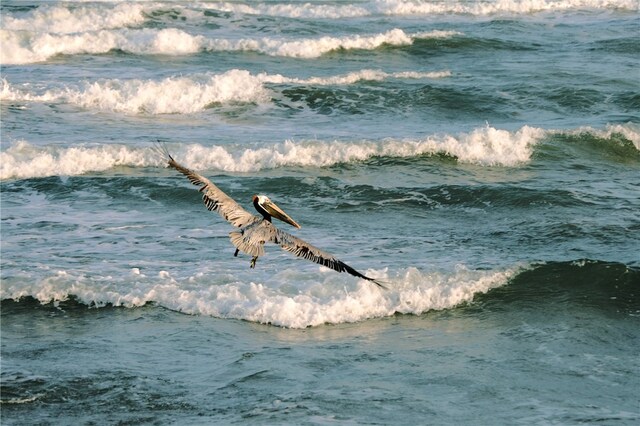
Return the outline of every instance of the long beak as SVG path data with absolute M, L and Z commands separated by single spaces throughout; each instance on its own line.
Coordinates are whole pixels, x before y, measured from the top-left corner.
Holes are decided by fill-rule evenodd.
M 297 228 L 301 228 L 301 226 L 290 217 L 281 209 L 273 202 L 269 201 L 262 206 L 271 216 L 276 218 L 284 222 L 288 223 Z

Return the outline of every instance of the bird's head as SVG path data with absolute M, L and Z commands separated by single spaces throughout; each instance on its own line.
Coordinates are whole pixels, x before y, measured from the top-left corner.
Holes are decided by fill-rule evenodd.
M 301 226 L 290 217 L 281 209 L 266 196 L 264 195 L 254 195 L 253 200 L 254 206 L 259 213 L 266 217 L 274 217 L 295 227 L 300 228 Z

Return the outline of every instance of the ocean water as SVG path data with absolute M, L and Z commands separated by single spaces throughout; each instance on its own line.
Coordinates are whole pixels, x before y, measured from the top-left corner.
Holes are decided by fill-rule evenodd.
M 148 1 L 63 2 L 3 0 L 0 6 L 1 200 L 1 420 L 3 424 L 622 424 L 640 423 L 640 12 L 637 0 L 508 0 L 486 1 L 369 0 L 355 1 Z M 236 256 L 227 236 L 232 226 L 204 207 L 196 187 L 164 164 L 152 147 L 162 141 L 179 162 L 201 173 L 250 210 L 252 194 L 269 194 L 303 229 L 277 225 L 331 253 L 364 274 L 383 280 L 389 289 L 297 258 L 273 245 L 251 270 L 249 256 Z

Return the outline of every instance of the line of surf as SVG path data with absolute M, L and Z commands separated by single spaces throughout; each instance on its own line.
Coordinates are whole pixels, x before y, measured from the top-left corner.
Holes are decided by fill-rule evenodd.
M 449 309 L 472 301 L 475 296 L 504 285 L 524 268 L 520 266 L 491 271 L 469 269 L 458 265 L 453 272 L 424 272 L 412 267 L 391 273 L 385 270 L 368 272 L 385 279 L 391 289 L 383 290 L 362 280 L 349 279 L 321 268 L 311 279 L 308 273 L 287 269 L 269 277 L 268 282 L 237 281 L 227 282 L 212 282 L 202 272 L 190 277 L 181 277 L 166 271 L 149 271 L 133 268 L 121 276 L 89 276 L 80 272 L 60 271 L 39 279 L 10 279 L 5 281 L 0 291 L 0 299 L 18 299 L 31 296 L 42 303 L 53 303 L 67 300 L 72 297 L 84 304 L 97 307 L 109 305 L 135 308 L 152 302 L 169 309 L 190 314 L 239 319 L 291 328 L 303 328 L 330 323 L 335 324 L 362 321 L 372 318 L 390 316 L 396 313 L 419 315 L 427 311 Z
M 46 61 L 57 55 L 105 54 L 112 51 L 119 51 L 139 55 L 188 55 L 203 52 L 217 52 L 230 51 L 243 52 L 252 51 L 271 56 L 310 59 L 314 59 L 333 51 L 358 49 L 363 50 L 373 50 L 385 45 L 394 46 L 407 46 L 413 44 L 416 39 L 448 38 L 461 34 L 454 31 L 444 31 L 438 30 L 415 33 L 406 33 L 403 29 L 395 28 L 379 34 L 361 35 L 325 36 L 315 38 L 295 39 L 264 37 L 236 39 L 220 38 L 208 38 L 202 35 L 192 35 L 178 28 L 144 29 L 129 29 L 103 30 L 66 34 L 47 33 L 49 32 L 0 30 L 0 62 L 4 65 L 26 64 Z
M 8 12 L 3 14 L 3 29 L 14 31 L 33 31 L 57 34 L 67 34 L 108 29 L 137 27 L 155 21 L 166 19 L 168 24 L 176 20 L 185 21 L 195 25 L 215 22 L 217 24 L 231 18 L 236 19 L 246 16 L 272 16 L 297 19 L 342 19 L 384 16 L 425 16 L 449 14 L 459 14 L 477 16 L 508 14 L 521 15 L 543 12 L 617 9 L 622 10 L 638 10 L 638 3 L 631 0 L 509 0 L 468 2 L 464 1 L 437 2 L 418 0 L 374 0 L 361 2 L 328 4 L 324 3 L 258 2 L 156 2 L 116 1 L 88 2 L 84 4 L 42 4 L 27 13 L 16 13 Z
M 609 9 L 638 10 L 638 4 L 631 0 L 612 1 L 608 0 L 513 0 L 479 1 L 470 2 L 465 0 L 455 1 L 437 2 L 420 0 L 375 0 L 350 4 L 320 5 L 311 3 L 299 4 L 288 4 L 269 3 L 247 4 L 227 2 L 210 6 L 216 9 L 236 14 L 266 15 L 293 18 L 331 19 L 354 18 L 383 15 L 390 16 L 422 16 L 452 14 L 459 14 L 479 16 L 506 14 L 515 15 L 520 15 L 544 12 L 580 10 L 605 10 Z
M 442 154 L 453 157 L 459 162 L 487 166 L 516 167 L 529 163 L 538 144 L 554 134 L 569 135 L 587 133 L 604 140 L 610 140 L 613 135 L 621 135 L 631 141 L 636 149 L 640 151 L 640 130 L 634 124 L 618 125 L 607 125 L 604 129 L 585 128 L 566 130 L 550 130 L 525 126 L 516 131 L 509 131 L 487 126 L 466 133 L 433 135 L 420 139 L 390 139 L 379 141 L 290 141 L 262 146 L 230 146 L 169 143 L 170 149 L 178 160 L 196 170 L 214 170 L 232 173 L 244 173 L 284 167 L 328 167 L 336 164 L 362 162 L 378 157 L 403 158 Z M 25 141 L 17 141 L 7 146 L 0 154 L 0 179 L 22 179 L 52 176 L 70 176 L 107 171 L 116 167 L 164 167 L 163 162 L 150 147 L 131 146 L 120 144 L 91 144 L 76 146 L 35 146 Z
M 335 85 L 350 85 L 365 81 L 382 81 L 390 79 L 433 79 L 450 77 L 451 71 L 420 72 L 416 71 L 390 72 L 365 69 L 341 75 L 303 78 L 294 78 L 276 74 L 259 73 L 253 74 L 245 70 L 234 69 L 220 74 L 207 73 L 183 76 L 173 76 L 158 80 L 149 80 L 134 79 L 127 80 L 109 79 L 64 86 L 55 88 L 38 88 L 35 84 L 21 85 L 13 85 L 5 79 L 0 79 L 0 101 L 23 102 L 66 103 L 90 109 L 119 112 L 130 114 L 188 114 L 202 111 L 211 105 L 234 103 L 269 103 L 275 91 L 269 88 L 279 84 L 320 86 Z

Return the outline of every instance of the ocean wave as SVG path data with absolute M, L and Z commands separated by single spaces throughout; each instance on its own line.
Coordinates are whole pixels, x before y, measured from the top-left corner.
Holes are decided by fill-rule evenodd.
M 553 133 L 572 137 L 578 137 L 582 135 L 589 135 L 600 140 L 609 140 L 618 135 L 631 142 L 638 151 L 640 151 L 640 126 L 630 123 L 626 124 L 619 124 L 609 125 L 604 129 L 597 129 L 587 126 L 568 131 L 553 131 Z
M 124 29 L 91 31 L 67 34 L 27 31 L 0 30 L 0 63 L 5 65 L 25 64 L 45 61 L 57 55 L 104 54 L 115 50 L 138 55 L 186 55 L 201 52 L 240 51 L 252 51 L 272 56 L 313 59 L 332 51 L 357 49 L 366 50 L 373 50 L 385 45 L 398 46 L 412 45 L 415 40 L 423 39 L 452 37 L 461 34 L 454 31 L 434 31 L 409 34 L 398 28 L 374 35 L 328 36 L 295 40 L 265 37 L 237 39 L 211 39 L 201 35 L 192 35 L 180 29 L 174 28 L 154 29 L 145 28 L 141 29 Z
M 67 271 L 57 271 L 53 275 L 38 280 L 6 279 L 0 290 L 0 300 L 31 297 L 43 303 L 56 303 L 73 298 L 86 305 L 99 307 L 108 305 L 132 308 L 154 303 L 165 308 L 189 314 L 239 319 L 291 328 L 304 328 L 312 326 L 362 321 L 372 318 L 390 316 L 398 313 L 419 315 L 427 311 L 449 309 L 472 301 L 475 296 L 505 284 L 524 267 L 519 266 L 493 271 L 471 270 L 459 265 L 454 272 L 423 272 L 413 267 L 392 273 L 386 271 L 367 271 L 389 283 L 390 290 L 383 290 L 363 280 L 345 280 L 343 276 L 321 269 L 315 278 L 297 270 L 287 269 L 271 277 L 269 282 L 242 282 L 214 283 L 201 273 L 183 279 L 163 270 L 148 276 L 138 268 L 133 268 L 121 277 L 110 276 L 106 277 L 93 276 Z
M 188 77 L 171 77 L 160 80 L 123 80 L 113 79 L 86 83 L 81 87 L 68 86 L 60 89 L 47 90 L 42 93 L 35 93 L 28 88 L 15 87 L 3 79 L 0 99 L 12 101 L 45 102 L 57 102 L 68 103 L 86 108 L 135 114 L 139 113 L 154 114 L 192 113 L 201 111 L 214 103 L 256 103 L 267 102 L 270 98 L 270 91 L 262 85 L 265 77 L 251 75 L 247 70 L 231 70 L 222 74 L 205 74 Z
M 514 133 L 486 126 L 467 134 L 432 136 L 423 140 L 398 140 L 347 142 L 333 141 L 285 142 L 258 148 L 191 145 L 181 145 L 171 146 L 171 150 L 178 160 L 197 170 L 214 169 L 229 172 L 249 172 L 282 167 L 326 167 L 341 163 L 361 162 L 376 157 L 411 157 L 440 153 L 455 157 L 458 161 L 486 165 L 512 166 L 529 161 L 533 147 L 545 134 L 544 130 L 526 126 Z M 163 161 L 150 149 L 118 145 L 79 146 L 67 147 L 54 146 L 36 147 L 25 141 L 19 141 L 0 153 L 0 179 L 43 177 L 61 175 L 79 175 L 87 173 L 105 171 L 117 166 L 140 167 L 161 166 Z
M 68 34 L 142 25 L 145 21 L 145 4 L 137 2 L 131 2 L 112 5 L 107 3 L 88 5 L 64 5 L 44 4 L 21 17 L 13 16 L 9 13 L 3 13 L 3 29 L 10 31 L 23 31 L 58 34 Z
M 639 8 L 633 1 L 625 0 L 618 1 L 614 0 L 505 0 L 469 2 L 465 1 L 441 2 L 402 0 L 382 0 L 375 3 L 379 8 L 381 13 L 394 15 L 455 14 L 485 15 L 502 14 L 528 14 L 547 11 L 584 10 L 617 9 L 633 10 Z
M 57 55 L 102 54 L 117 50 L 133 54 L 170 55 L 182 55 L 191 54 L 201 51 L 208 41 L 201 35 L 193 36 L 181 30 L 173 28 L 166 29 L 102 30 L 89 32 L 66 34 L 42 33 L 37 32 L 0 30 L 0 63 L 7 65 L 25 64 L 43 62 Z
M 498 288 L 489 295 L 482 295 L 474 300 L 480 305 L 489 309 L 496 305 L 502 311 L 506 305 L 515 309 L 531 309 L 538 305 L 544 305 L 545 309 L 564 310 L 571 306 L 576 306 L 636 317 L 640 316 L 640 298 L 638 294 L 640 279 L 640 269 L 636 266 L 626 265 L 622 263 L 588 259 L 580 259 L 571 261 L 553 261 L 531 265 L 510 279 L 509 285 Z
M 464 0 L 456 1 L 439 2 L 420 0 L 375 0 L 371 1 L 358 2 L 354 4 L 276 3 L 235 3 L 231 2 L 208 4 L 205 7 L 235 14 L 261 15 L 308 19 L 333 19 L 356 18 L 384 15 L 389 16 L 422 16 L 452 14 L 460 14 L 480 16 L 506 14 L 528 14 L 540 12 L 555 11 L 619 9 L 628 10 L 638 10 L 638 5 L 632 0 L 514 0 L 480 1 L 469 2 Z
M 117 166 L 144 167 L 149 163 L 149 155 L 147 150 L 133 148 L 122 145 L 107 145 L 88 147 L 37 147 L 24 141 L 18 141 L 4 151 L 0 152 L 0 179 L 41 177 L 62 175 L 66 176 L 80 175 L 91 172 L 105 171 Z
M 19 14 L 3 13 L 3 28 L 12 31 L 30 31 L 55 34 L 68 34 L 111 29 L 136 27 L 169 16 L 169 24 L 173 19 L 207 24 L 214 18 L 218 23 L 221 13 L 234 15 L 235 20 L 239 15 L 270 16 L 299 19 L 342 19 L 378 16 L 423 16 L 449 14 L 460 14 L 480 16 L 502 14 L 527 14 L 549 11 L 594 10 L 620 9 L 625 10 L 638 10 L 637 2 L 630 0 L 538 0 L 458 1 L 438 2 L 419 0 L 374 0 L 361 2 L 337 4 L 276 2 L 165 2 L 110 1 L 61 4 L 43 4 L 27 13 Z
M 640 313 L 640 300 L 637 296 L 640 269 L 614 262 L 581 259 L 577 260 L 515 265 L 491 270 L 474 270 L 459 264 L 449 271 L 425 271 L 410 267 L 391 272 L 387 270 L 367 270 L 367 274 L 385 280 L 390 289 L 384 290 L 366 281 L 348 278 L 321 267 L 314 274 L 297 269 L 285 269 L 270 276 L 261 282 L 235 278 L 233 273 L 200 271 L 187 277 L 165 270 L 149 271 L 138 268 L 123 269 L 121 276 L 110 274 L 106 276 L 69 271 L 52 271 L 49 276 L 24 278 L 12 277 L 4 279 L 0 291 L 0 299 L 61 306 L 70 302 L 97 308 L 108 306 L 135 308 L 152 303 L 168 309 L 193 315 L 201 315 L 243 320 L 292 328 L 303 328 L 329 324 L 351 323 L 401 314 L 415 315 L 467 306 L 480 310 L 531 309 L 539 305 L 546 308 L 563 310 L 573 308 L 606 311 L 612 314 L 637 317 Z
M 301 79 L 266 73 L 252 74 L 245 70 L 233 69 L 221 74 L 200 74 L 188 76 L 170 77 L 159 80 L 141 80 L 137 79 L 125 80 L 114 79 L 91 82 L 85 82 L 82 86 L 70 85 L 55 89 L 37 90 L 32 85 L 14 86 L 5 79 L 0 79 L 0 100 L 24 102 L 53 102 L 68 103 L 86 108 L 134 114 L 187 114 L 201 111 L 213 104 L 244 103 L 265 103 L 270 101 L 273 92 L 265 85 L 285 84 L 323 86 L 330 85 L 347 85 L 365 81 L 382 81 L 388 79 L 426 79 L 444 78 L 451 75 L 451 71 L 423 72 L 410 71 L 389 73 L 378 70 L 362 70 L 342 75 Z
M 446 31 L 438 30 L 409 34 L 401 29 L 396 28 L 386 32 L 373 35 L 359 35 L 335 37 L 329 36 L 297 40 L 287 40 L 267 38 L 255 39 L 245 39 L 236 41 L 228 40 L 213 40 L 208 43 L 205 50 L 216 51 L 254 51 L 272 56 L 276 56 L 309 59 L 319 57 L 327 53 L 338 50 L 374 50 L 385 45 L 392 46 L 408 46 L 413 44 L 415 40 L 449 38 L 462 34 L 456 31 Z
M 170 144 L 170 148 L 177 160 L 196 170 L 216 170 L 233 173 L 256 172 L 261 170 L 285 167 L 327 167 L 343 163 L 363 162 L 377 157 L 396 158 L 410 158 L 428 155 L 445 155 L 454 158 L 459 162 L 487 166 L 515 167 L 531 162 L 536 147 L 546 138 L 556 135 L 571 135 L 577 132 L 586 133 L 599 139 L 603 145 L 615 149 L 614 135 L 624 135 L 640 152 L 640 131 L 634 124 L 624 125 L 610 125 L 603 129 L 548 130 L 526 126 L 513 132 L 486 126 L 468 133 L 435 135 L 420 140 L 390 139 L 379 141 L 289 141 L 258 147 L 187 144 Z M 106 171 L 115 167 L 163 167 L 163 162 L 154 151 L 147 147 L 135 147 L 117 144 L 93 145 L 65 147 L 57 145 L 53 146 L 37 147 L 25 141 L 17 141 L 0 153 L 0 179 L 19 179 L 65 175 L 77 175 Z

